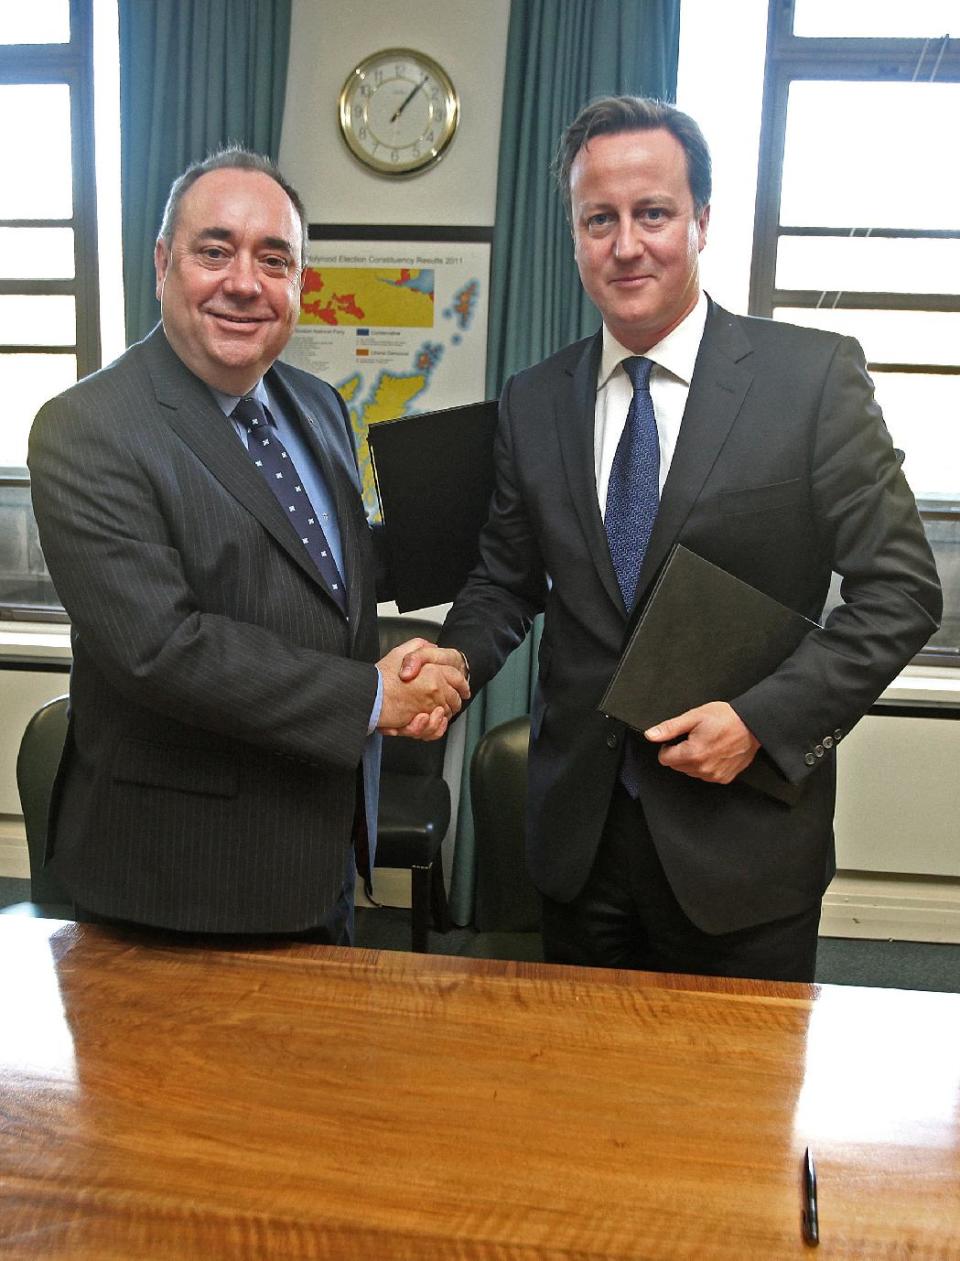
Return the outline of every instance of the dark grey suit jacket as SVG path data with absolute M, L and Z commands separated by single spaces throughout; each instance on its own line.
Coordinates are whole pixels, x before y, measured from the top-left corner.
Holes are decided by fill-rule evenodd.
M 638 588 L 638 606 L 674 543 L 679 542 L 814 620 L 821 616 L 833 569 L 843 576 L 844 604 L 774 673 L 732 703 L 785 775 L 804 789 L 791 808 L 742 784 L 710 785 L 659 766 L 656 748 L 641 740 L 641 801 L 664 869 L 687 916 L 709 933 L 725 932 L 799 912 L 814 905 L 834 872 L 833 832 L 836 744 L 934 630 L 940 613 L 939 583 L 914 502 L 876 404 L 859 346 L 854 341 L 770 321 L 736 317 L 711 304 L 677 445 Z M 503 393 L 497 451 L 497 483 L 478 565 L 447 619 L 440 642 L 461 648 L 470 659 L 474 692 L 493 675 L 538 610 L 546 610 L 532 723 L 528 804 L 528 864 L 541 891 L 561 902 L 577 895 L 593 864 L 622 757 L 623 727 L 597 709 L 625 642 L 630 622 L 617 585 L 599 508 L 594 471 L 593 436 L 599 334 L 510 379 Z
M 321 922 L 341 890 L 349 860 L 358 771 L 378 681 L 374 556 L 362 503 L 349 418 L 336 391 L 303 371 L 276 363 L 266 379 L 303 427 L 335 500 L 343 544 L 350 619 L 341 612 L 278 504 L 206 387 L 179 361 L 159 328 L 117 361 L 44 406 L 31 433 L 29 463 L 41 543 L 56 589 L 72 620 L 73 658 L 69 731 L 53 805 L 49 845 L 54 870 L 80 904 L 102 914 L 185 930 L 259 932 L 303 929 Z

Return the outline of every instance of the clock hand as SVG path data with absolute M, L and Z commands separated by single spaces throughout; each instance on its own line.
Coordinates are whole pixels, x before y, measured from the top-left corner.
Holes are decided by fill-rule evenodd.
M 411 90 L 401 105 L 396 110 L 389 120 L 391 124 L 396 122 L 411 100 L 426 82 L 429 76 L 425 74 L 423 80 Z

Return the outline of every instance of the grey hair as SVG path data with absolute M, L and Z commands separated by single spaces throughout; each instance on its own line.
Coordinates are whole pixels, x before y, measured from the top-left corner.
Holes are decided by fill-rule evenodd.
M 245 149 L 238 145 L 231 145 L 217 151 L 190 165 L 171 185 L 164 210 L 158 236 L 165 246 L 169 250 L 177 224 L 180 206 L 186 192 L 204 175 L 216 170 L 235 169 L 262 173 L 275 181 L 288 197 L 298 216 L 301 227 L 301 267 L 306 266 L 307 256 L 308 231 L 305 206 L 299 194 L 282 176 L 277 166 L 269 157 Z

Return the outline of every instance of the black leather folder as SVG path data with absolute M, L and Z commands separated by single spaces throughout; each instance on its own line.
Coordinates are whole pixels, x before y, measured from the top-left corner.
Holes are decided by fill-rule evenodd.
M 368 439 L 384 524 L 388 554 L 398 608 L 405 612 L 452 601 L 478 558 L 478 536 L 487 516 L 494 479 L 493 447 L 497 418 L 496 400 L 407 416 L 369 426 Z
M 775 670 L 817 624 L 682 546 L 675 545 L 646 602 L 599 708 L 639 732 L 711 700 L 732 700 Z M 789 782 L 762 750 L 738 779 L 787 803 L 797 801 L 801 790 Z

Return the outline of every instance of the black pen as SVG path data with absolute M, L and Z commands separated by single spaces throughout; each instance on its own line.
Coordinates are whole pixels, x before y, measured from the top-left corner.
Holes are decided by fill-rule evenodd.
M 816 1172 L 813 1157 L 809 1147 L 806 1147 L 803 1168 L 803 1201 L 804 1205 L 802 1216 L 803 1236 L 805 1243 L 816 1246 L 819 1242 L 819 1234 L 817 1196 L 817 1183 Z

